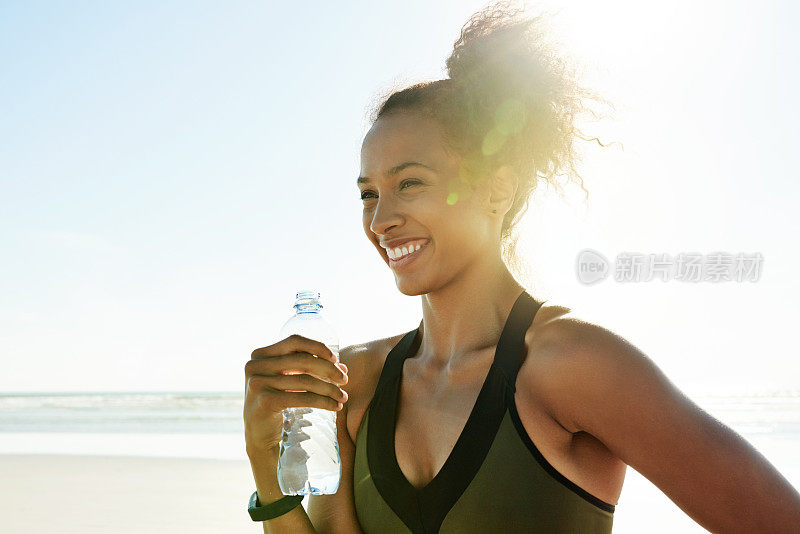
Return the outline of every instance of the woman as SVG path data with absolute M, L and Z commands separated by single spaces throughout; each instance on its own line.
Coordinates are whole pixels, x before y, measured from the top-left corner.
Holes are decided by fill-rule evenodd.
M 261 506 L 282 498 L 275 476 L 282 409 L 293 405 L 335 409 L 343 476 L 337 494 L 309 497 L 308 515 L 299 505 L 264 523 L 265 532 L 610 532 L 627 465 L 642 473 L 703 527 L 714 532 L 796 532 L 800 525 L 800 496 L 775 468 L 736 433 L 701 410 L 676 388 L 645 354 L 613 332 L 575 317 L 569 309 L 533 298 L 506 267 L 514 262 L 512 232 L 539 180 L 557 186 L 555 176 L 564 170 L 574 173 L 574 137 L 585 139 L 572 123 L 589 93 L 574 82 L 560 60 L 539 38 L 538 18 L 523 19 L 499 4 L 476 14 L 465 27 L 447 64 L 449 78 L 400 90 L 381 103 L 362 145 L 360 187 L 365 234 L 392 272 L 403 295 L 421 295 L 423 317 L 418 328 L 397 336 L 343 349 L 339 365 L 325 345 L 296 336 L 255 351 L 248 363 L 245 414 L 247 444 Z M 306 374 L 286 375 L 291 368 Z

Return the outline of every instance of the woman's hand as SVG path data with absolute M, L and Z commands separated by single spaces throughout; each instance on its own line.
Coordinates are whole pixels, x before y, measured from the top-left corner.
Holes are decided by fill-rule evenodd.
M 347 384 L 347 366 L 338 362 L 338 357 L 323 343 L 294 334 L 272 345 L 254 350 L 249 361 L 245 365 L 246 387 L 244 409 L 245 438 L 248 455 L 274 450 L 280 443 L 282 435 L 282 410 L 291 407 L 307 407 L 338 411 L 347 400 L 347 394 L 335 384 Z

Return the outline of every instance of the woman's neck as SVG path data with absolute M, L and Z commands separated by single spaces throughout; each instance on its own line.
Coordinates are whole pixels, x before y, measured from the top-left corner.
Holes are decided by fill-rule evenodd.
M 441 371 L 453 372 L 460 367 L 469 367 L 470 361 L 478 353 L 496 345 L 514 302 L 524 289 L 514 278 L 501 260 L 492 264 L 478 265 L 463 272 L 461 276 L 435 291 L 422 295 L 423 320 L 420 326 L 422 337 L 418 355 L 420 365 L 435 374 Z

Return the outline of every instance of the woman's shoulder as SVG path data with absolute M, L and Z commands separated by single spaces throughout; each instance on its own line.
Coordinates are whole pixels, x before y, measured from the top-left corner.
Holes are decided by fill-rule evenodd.
M 538 310 L 531 325 L 526 334 L 526 341 L 529 348 L 535 350 L 539 358 L 543 358 L 547 355 L 558 358 L 566 353 L 574 353 L 580 349 L 587 350 L 606 348 L 614 349 L 628 344 L 627 340 L 581 310 L 547 301 Z
M 614 387 L 620 377 L 632 380 L 639 376 L 661 372 L 652 360 L 629 341 L 580 310 L 550 303 L 540 309 L 526 334 L 527 358 L 520 372 L 520 378 L 526 391 L 535 392 L 537 399 L 562 426 L 573 433 L 582 429 L 576 424 L 576 414 L 584 403 L 583 395 L 600 387 Z
M 339 354 L 340 362 L 347 366 L 348 382 L 342 388 L 348 394 L 348 400 L 345 406 L 345 414 L 348 433 L 354 443 L 370 399 L 374 394 L 387 355 L 406 333 L 402 333 L 397 335 L 348 346 L 342 349 Z
M 352 385 L 353 379 L 357 380 L 367 374 L 373 374 L 376 369 L 381 369 L 388 353 L 400 340 L 406 333 L 406 332 L 392 336 L 373 340 L 362 343 L 347 346 L 340 350 L 339 356 L 340 362 L 345 364 L 348 369 L 348 385 Z
M 539 308 L 527 333 L 527 337 L 540 343 L 545 342 L 552 343 L 559 342 L 563 343 L 572 340 L 576 340 L 580 338 L 586 329 L 602 328 L 598 323 L 591 320 L 579 309 L 565 305 L 556 303 L 548 299 Z

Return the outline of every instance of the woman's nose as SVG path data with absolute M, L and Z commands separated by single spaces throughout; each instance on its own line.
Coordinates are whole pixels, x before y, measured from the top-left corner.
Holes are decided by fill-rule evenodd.
M 381 200 L 378 203 L 373 213 L 372 220 L 370 224 L 370 230 L 374 233 L 378 235 L 386 234 L 388 229 L 399 224 L 402 220 L 402 214 L 399 213 L 396 206 L 389 202 Z

